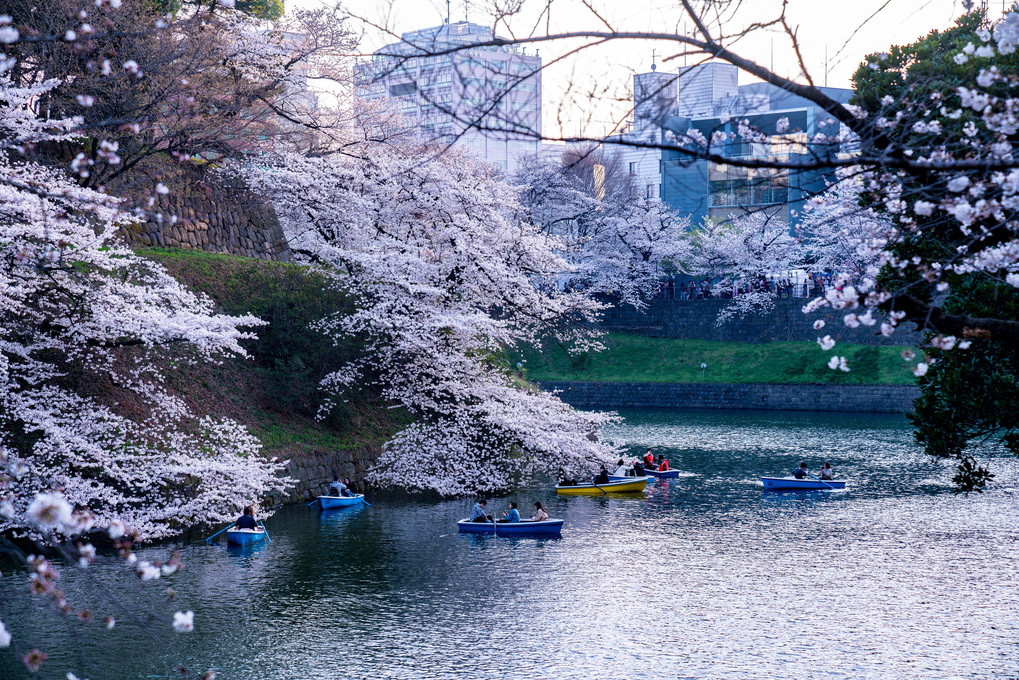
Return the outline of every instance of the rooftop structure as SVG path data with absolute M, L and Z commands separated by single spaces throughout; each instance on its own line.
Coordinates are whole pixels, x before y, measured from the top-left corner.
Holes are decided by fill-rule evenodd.
M 541 58 L 515 46 L 483 45 L 496 39 L 491 28 L 463 21 L 402 34 L 400 41 L 377 50 L 369 61 L 355 65 L 355 98 L 360 101 L 386 101 L 400 111 L 421 141 L 434 141 L 466 146 L 478 155 L 510 172 L 514 171 L 521 155 L 537 153 L 541 132 Z

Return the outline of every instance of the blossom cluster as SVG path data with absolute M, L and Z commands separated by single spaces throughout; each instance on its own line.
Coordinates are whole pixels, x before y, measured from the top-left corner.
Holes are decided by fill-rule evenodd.
M 601 306 L 582 293 L 559 290 L 555 278 L 570 268 L 541 231 L 517 218 L 515 189 L 500 179 L 495 170 L 454 148 L 421 160 L 429 149 L 371 145 L 356 160 L 347 156 L 309 157 L 288 153 L 270 166 L 249 171 L 252 184 L 275 191 L 278 212 L 294 248 L 334 279 L 337 294 L 353 295 L 357 304 L 353 313 L 322 319 L 318 328 L 335 337 L 354 335 L 364 340 L 365 355 L 324 380 L 322 387 L 341 400 L 344 391 L 374 382 L 386 400 L 415 414 L 416 422 L 388 442 L 376 468 L 369 475 L 372 481 L 452 494 L 500 488 L 529 473 L 558 467 L 585 468 L 610 460 L 616 450 L 592 436 L 609 417 L 574 411 L 554 396 L 523 388 L 501 358 L 507 346 L 552 340 L 584 349 L 599 347 L 589 328 Z

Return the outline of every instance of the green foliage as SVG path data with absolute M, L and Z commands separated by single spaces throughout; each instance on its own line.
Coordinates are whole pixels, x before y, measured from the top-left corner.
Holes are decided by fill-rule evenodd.
M 760 383 L 783 384 L 882 384 L 907 385 L 915 382 L 909 366 L 901 357 L 902 348 L 839 344 L 839 354 L 844 355 L 852 368 L 851 372 L 833 371 L 826 366 L 825 359 L 828 355 L 813 342 L 785 342 L 750 344 L 696 340 L 656 338 L 611 332 L 605 339 L 608 349 L 604 352 L 586 354 L 579 362 L 557 347 L 541 352 L 528 348 L 512 354 L 510 360 L 513 365 L 522 360 L 527 368 L 527 379 L 538 381 Z M 707 368 L 702 371 L 701 363 L 707 363 Z
M 277 21 L 284 15 L 284 0 L 238 0 L 235 5 L 236 9 L 259 19 L 270 21 Z M 152 8 L 160 15 L 169 14 L 176 15 L 187 0 L 149 0 Z
M 282 0 L 239 0 L 236 4 L 236 8 L 257 18 L 268 21 L 277 21 L 284 15 L 284 4 Z
M 379 443 L 387 439 L 406 418 L 383 407 L 374 391 L 366 389 L 346 403 L 338 404 L 320 419 L 323 400 L 318 384 L 324 376 L 360 354 L 362 342 L 357 337 L 335 343 L 312 327 L 315 322 L 332 315 L 345 313 L 352 309 L 351 301 L 322 276 L 305 267 L 227 255 L 183 250 L 152 248 L 140 252 L 162 263 L 173 275 L 196 291 L 209 295 L 226 314 L 255 314 L 269 325 L 257 329 L 258 339 L 245 346 L 255 361 L 230 361 L 224 369 L 198 377 L 191 375 L 181 389 L 197 394 L 202 391 L 225 394 L 223 398 L 244 413 L 237 414 L 270 450 L 337 450 Z
M 980 113 L 963 104 L 956 90 L 976 87 L 980 71 L 995 66 L 1007 77 L 977 89 L 1004 100 L 1014 97 L 1014 79 L 1019 70 L 1019 54 L 997 55 L 990 59 L 975 56 L 973 47 L 968 48 L 969 57 L 960 64 L 954 60 L 970 44 L 981 46 L 976 30 L 988 27 L 985 14 L 979 10 L 962 16 L 950 30 L 932 32 L 914 43 L 890 48 L 886 55 L 871 55 L 854 76 L 854 103 L 863 107 L 871 118 L 902 116 L 903 122 L 888 130 L 892 150 L 940 147 L 955 158 L 971 157 L 970 138 L 986 143 L 1001 141 L 986 129 Z M 928 351 L 929 372 L 920 380 L 922 394 L 912 418 L 917 439 L 931 456 L 959 461 L 955 482 L 959 491 L 980 491 L 993 476 L 973 459 L 971 446 L 986 445 L 1019 454 L 1019 345 L 984 338 L 974 339 L 968 350 Z M 930 271 L 922 267 L 901 269 L 885 268 L 878 282 L 888 290 L 908 289 L 910 294 L 926 303 L 940 304 L 947 313 L 974 317 L 1019 321 L 1019 291 L 1000 279 L 980 272 Z M 924 262 L 951 262 L 973 242 L 972 232 L 938 209 L 928 216 L 915 214 L 916 226 L 891 248 L 900 260 Z M 902 175 L 902 195 L 910 204 L 920 199 L 936 205 L 949 196 L 943 176 L 920 172 Z M 971 230 L 986 229 L 979 244 L 982 249 L 1013 240 L 1014 232 L 1005 225 L 990 223 L 973 225 Z M 915 131 L 912 121 L 939 121 L 941 132 Z M 943 301 L 932 284 L 936 279 L 951 285 Z M 969 172 L 972 182 L 986 181 L 986 173 Z M 981 198 L 990 198 L 996 190 L 993 185 L 981 190 Z M 1007 140 L 1014 148 L 1019 136 L 1012 134 Z M 874 207 L 882 210 L 881 199 L 877 196 Z
M 960 66 L 953 61 L 953 56 L 973 39 L 974 31 L 985 23 L 983 12 L 972 12 L 959 18 L 953 28 L 945 31 L 933 31 L 915 43 L 902 46 L 891 46 L 886 53 L 870 55 L 852 76 L 854 95 L 851 102 L 871 112 L 882 110 L 881 98 L 891 96 L 895 101 L 888 110 L 894 111 L 903 108 L 902 104 L 914 99 L 918 84 L 926 92 L 952 90 L 962 84 L 971 85 L 978 69 L 972 61 Z M 874 64 L 879 67 L 875 69 L 868 64 Z
M 1000 343 L 977 340 L 969 350 L 931 351 L 931 358 L 936 360 L 929 372 L 920 380 L 921 394 L 910 417 L 916 428 L 916 438 L 931 456 L 959 460 L 958 472 L 955 481 L 960 491 L 981 491 L 985 483 L 993 476 L 983 467 L 976 465 L 967 451 L 970 442 L 986 440 L 997 434 L 1005 449 L 1019 455 L 1019 364 L 1015 350 Z

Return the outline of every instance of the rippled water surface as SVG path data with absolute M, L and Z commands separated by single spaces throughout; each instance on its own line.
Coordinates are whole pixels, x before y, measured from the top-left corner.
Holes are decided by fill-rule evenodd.
M 559 498 L 538 482 L 488 506 L 501 512 L 510 499 L 529 509 L 535 499 L 567 522 L 561 539 L 511 539 L 456 534 L 455 520 L 468 513 L 469 502 L 376 501 L 368 508 L 324 512 L 304 507 L 286 508 L 268 522 L 272 543 L 244 550 L 193 543 L 179 546 L 186 570 L 139 588 L 135 580 L 118 581 L 108 566 L 94 570 L 138 615 L 158 615 L 154 640 L 114 610 L 119 624 L 108 633 L 98 623 L 79 627 L 14 604 L 5 615 L 30 644 L 57 650 L 75 636 L 90 679 L 175 677 L 176 662 L 198 671 L 213 667 L 229 679 L 357 678 L 1019 678 L 1019 592 L 1016 573 L 1019 469 L 1013 459 L 994 460 L 995 485 L 984 495 L 964 497 L 950 493 L 951 468 L 919 455 L 904 418 L 879 416 L 641 411 L 625 413 L 628 421 L 608 434 L 637 453 L 649 446 L 666 453 L 683 477 L 656 481 L 642 494 L 608 498 Z M 850 484 L 845 492 L 764 494 L 759 477 L 784 475 L 803 459 L 815 468 L 827 459 Z M 57 651 L 43 667 L 45 677 L 62 677 L 82 660 Z M 101 618 L 110 609 L 71 573 L 65 580 L 72 598 L 91 598 Z M 195 611 L 195 632 L 174 634 L 167 623 L 177 608 Z M 8 650 L 0 650 L 0 679 L 26 677 Z M 143 550 L 142 559 L 163 558 L 174 545 Z M 170 603 L 163 592 L 168 585 L 177 593 Z

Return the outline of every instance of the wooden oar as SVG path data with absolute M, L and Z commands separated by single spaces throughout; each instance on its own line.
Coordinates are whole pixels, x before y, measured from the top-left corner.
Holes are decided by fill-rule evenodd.
M 264 524 L 261 520 L 259 520 L 259 524 L 263 529 L 265 533 L 267 543 L 272 541 L 267 530 Z
M 364 499 L 363 494 L 361 499 L 363 504 L 370 507 L 370 504 Z
M 319 498 L 317 498 L 311 502 L 306 504 L 307 505 L 309 506 L 315 503 L 321 502 Z
M 829 484 L 828 484 L 823 480 L 819 478 L 808 472 L 807 475 L 819 482 L 826 485 L 829 489 L 834 490 L 835 490 L 835 487 Z
M 210 541 L 217 536 L 231 528 L 235 523 L 230 523 L 225 527 L 221 530 L 217 532 L 213 535 L 205 539 L 206 543 Z

